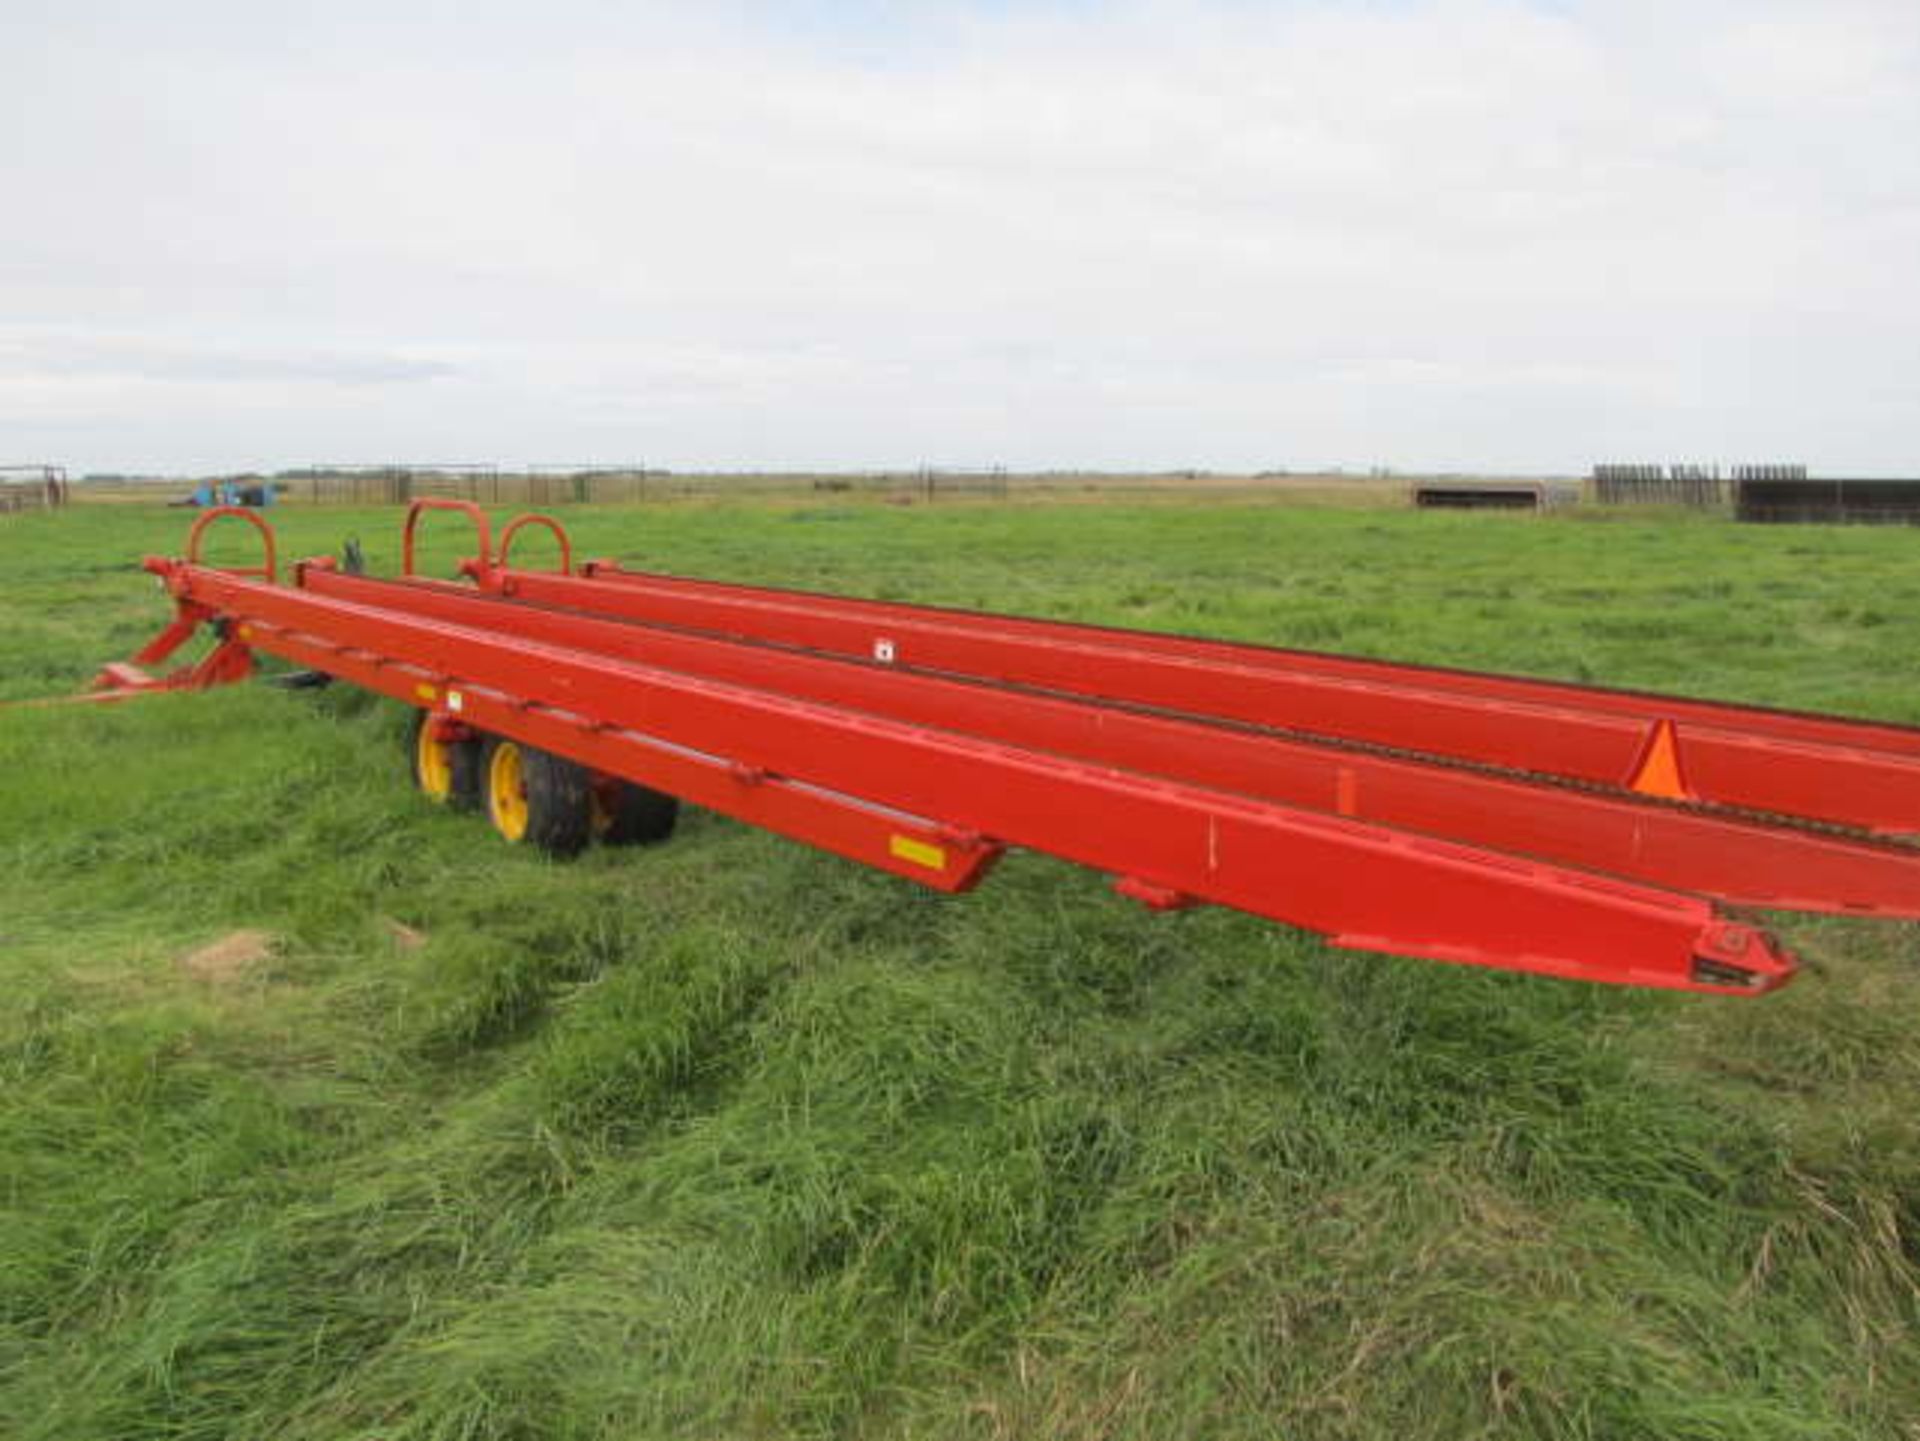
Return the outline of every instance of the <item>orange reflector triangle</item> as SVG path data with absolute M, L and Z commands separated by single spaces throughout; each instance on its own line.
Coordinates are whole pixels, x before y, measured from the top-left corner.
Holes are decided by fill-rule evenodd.
M 1685 783 L 1680 766 L 1676 734 L 1672 721 L 1662 720 L 1657 723 L 1644 749 L 1629 788 L 1638 793 L 1669 799 L 1688 800 L 1694 798 Z

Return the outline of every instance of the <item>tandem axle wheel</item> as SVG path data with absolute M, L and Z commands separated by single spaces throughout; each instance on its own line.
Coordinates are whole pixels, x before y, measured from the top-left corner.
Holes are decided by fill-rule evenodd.
M 578 854 L 591 840 L 612 845 L 660 843 L 675 829 L 680 804 L 674 796 L 612 776 L 597 773 L 573 761 L 508 738 L 482 735 L 454 718 L 417 709 L 408 732 L 408 752 L 415 785 L 432 802 L 465 810 L 483 809 L 496 832 L 511 844 L 529 843 L 557 857 Z

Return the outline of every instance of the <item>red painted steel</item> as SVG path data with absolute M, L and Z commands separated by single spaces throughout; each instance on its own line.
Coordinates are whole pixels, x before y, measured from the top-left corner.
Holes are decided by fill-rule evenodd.
M 175 691 L 205 689 L 246 679 L 255 670 L 250 647 L 228 639 L 218 644 L 197 663 L 180 667 L 163 676 L 154 676 L 135 663 L 109 663 L 95 677 L 92 690 L 46 703 L 103 703 L 128 699 L 142 695 Z
M 307 567 L 299 583 L 316 593 L 544 643 L 555 644 L 1057 754 L 1706 894 L 1730 903 L 1920 919 L 1920 850 L 1655 804 L 1632 794 L 1588 794 L 1473 771 L 1315 744 L 1189 718 L 1126 711 L 1082 699 L 1043 695 L 581 614 L 482 595 L 465 586 L 374 579 Z
M 509 568 L 512 541 L 519 532 L 529 526 L 543 526 L 556 540 L 560 553 L 557 573 L 564 575 L 572 572 L 572 548 L 569 534 L 559 522 L 551 517 L 536 513 L 526 513 L 513 518 L 504 528 L 500 536 L 496 564 L 502 568 Z
M 618 561 L 596 558 L 580 566 L 581 576 L 681 597 L 728 603 L 744 616 L 763 608 L 804 611 L 809 617 L 926 623 L 939 627 L 986 630 L 1031 639 L 1059 638 L 1196 661 L 1220 662 L 1342 679 L 1417 684 L 1423 689 L 1468 696 L 1640 716 L 1651 708 L 1682 722 L 1754 725 L 1776 739 L 1840 745 L 1866 744 L 1920 757 L 1920 728 L 1813 713 L 1711 701 L 1625 688 L 1607 687 L 1124 628 L 737 583 L 625 569 Z
M 1000 845 L 934 821 L 840 795 L 784 777 L 744 775 L 727 759 L 567 711 L 541 707 L 488 686 L 463 684 L 426 669 L 261 620 L 246 623 L 249 642 L 273 654 L 327 672 L 452 720 L 449 703 L 458 705 L 458 723 L 486 734 L 501 735 L 568 756 L 604 774 L 619 776 L 944 892 L 972 890 L 1004 850 Z
M 429 510 L 446 510 L 466 515 L 474 525 L 480 553 L 471 564 L 474 568 L 484 570 L 494 565 L 488 517 L 478 505 L 471 501 L 449 498 L 427 497 L 410 501 L 403 525 L 403 575 L 412 576 L 416 574 L 416 532 L 423 513 Z
M 1629 787 L 1659 726 L 1670 725 L 1692 794 L 1710 803 L 1895 834 L 1920 832 L 1920 729 L 1758 708 L 1118 630 L 624 572 L 606 562 L 589 562 L 587 578 L 492 570 L 480 574 L 482 584 L 499 593 L 578 610 L 889 662 L 1260 725 L 1611 787 Z
M 206 623 L 217 617 L 181 596 L 175 618 L 127 662 L 106 664 L 95 676 L 91 690 L 63 700 L 75 702 L 111 702 L 151 693 L 204 688 L 241 681 L 253 673 L 252 650 L 222 632 L 216 645 L 198 662 L 180 666 L 160 677 L 144 669 L 169 659 Z M 188 531 L 185 564 L 199 566 L 205 533 L 217 522 L 226 518 L 244 521 L 256 531 L 262 543 L 263 560 L 260 565 L 222 568 L 226 574 L 259 577 L 271 584 L 278 579 L 277 546 L 274 530 L 255 510 L 237 506 L 215 506 L 198 515 Z
M 1594 980 L 1744 994 L 1771 988 L 1791 976 L 1794 962 L 1765 933 L 1721 917 L 1701 898 L 1174 780 L 1169 780 L 499 632 L 264 584 L 180 563 L 150 562 L 179 599 L 226 617 L 241 641 L 403 696 L 407 686 L 432 685 L 464 720 L 469 692 L 485 699 L 491 728 L 529 736 L 536 721 L 546 727 L 536 742 L 618 774 L 630 773 L 608 738 L 631 736 L 721 761 L 748 791 L 779 783 L 945 824 L 945 835 L 1032 846 L 1125 878 L 1137 892 L 1215 902 L 1323 932 L 1338 945 Z
M 223 519 L 237 519 L 249 523 L 258 533 L 263 544 L 264 562 L 256 567 L 225 568 L 236 574 L 257 575 L 269 581 L 277 579 L 276 540 L 272 527 L 254 510 L 236 506 L 215 506 L 204 511 L 195 519 L 189 531 L 185 555 L 189 563 L 201 564 L 201 547 L 205 532 L 215 523 Z

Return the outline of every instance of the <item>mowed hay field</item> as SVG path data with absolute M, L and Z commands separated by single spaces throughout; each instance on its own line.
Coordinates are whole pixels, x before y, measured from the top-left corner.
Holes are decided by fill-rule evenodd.
M 1920 1438 L 1920 934 L 1908 926 L 1781 918 L 1809 971 L 1782 995 L 1749 1002 L 1621 991 L 1329 950 L 1310 937 L 1217 910 L 1155 917 L 1066 865 L 1016 855 L 974 896 L 947 899 L 703 813 L 665 846 L 551 863 L 413 795 L 402 751 L 405 711 L 344 689 L 291 693 L 254 686 L 113 707 L 0 711 L 0 1436 L 34 1438 L 1168 1437 Z M 1920 535 L 1904 530 L 1743 528 L 1705 517 L 1457 516 L 1232 500 L 1190 504 L 691 504 L 568 513 L 582 552 L 661 569 L 1520 671 L 1920 722 Z M 137 556 L 180 548 L 183 513 L 122 506 L 0 519 L 0 697 L 61 693 L 142 643 L 166 613 Z M 295 556 L 361 536 L 376 570 L 397 568 L 399 513 L 285 509 L 272 517 Z M 435 566 L 462 550 L 452 521 L 434 518 Z

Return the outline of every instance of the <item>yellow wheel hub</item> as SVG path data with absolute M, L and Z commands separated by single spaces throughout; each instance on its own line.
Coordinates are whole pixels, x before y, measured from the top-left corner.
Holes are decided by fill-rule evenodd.
M 436 801 L 445 802 L 451 798 L 453 787 L 453 767 L 448 745 L 434 736 L 434 721 L 428 717 L 420 726 L 416 744 L 416 769 L 420 788 L 427 796 Z
M 529 815 L 522 750 L 512 742 L 501 742 L 494 749 L 489 763 L 487 792 L 490 817 L 496 829 L 509 841 L 520 842 L 527 834 Z

